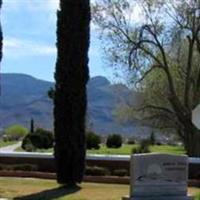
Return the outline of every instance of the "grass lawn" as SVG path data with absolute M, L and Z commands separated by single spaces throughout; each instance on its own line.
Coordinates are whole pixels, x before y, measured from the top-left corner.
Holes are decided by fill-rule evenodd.
M 49 153 L 53 152 L 53 148 L 48 148 L 50 149 L 38 149 L 35 151 L 33 152 L 44 153 Z M 15 149 L 16 152 L 24 152 L 24 151 L 21 147 L 17 147 L 19 148 Z
M 93 150 L 95 149 L 89 150 L 87 150 L 87 154 L 100 154 L 117 155 L 130 155 L 132 150 L 132 148 L 137 147 L 137 145 L 131 145 L 125 144 L 120 148 L 116 148 L 118 149 L 112 148 L 107 148 L 106 145 L 101 145 L 100 149 L 98 150 Z M 151 146 L 150 149 L 151 152 L 168 153 L 180 155 L 185 153 L 184 148 L 180 146 L 179 146 L 161 145 L 153 145 L 155 146 Z M 51 152 L 54 150 L 52 149 L 45 150 L 43 149 L 41 150 L 37 150 L 37 152 Z M 20 146 L 16 151 L 23 151 Z
M 153 145 L 155 146 L 151 146 L 150 149 L 151 152 L 167 153 L 177 154 L 178 155 L 185 154 L 185 151 L 183 146 L 178 146 L 162 145 L 158 146 L 160 145 Z
M 112 155 L 114 154 L 129 155 L 131 154 L 131 151 L 133 147 L 137 147 L 137 145 L 131 145 L 123 144 L 125 145 L 121 145 L 123 146 L 119 148 L 107 148 L 106 145 L 101 145 L 100 149 L 98 150 L 91 149 L 93 150 L 87 150 L 87 153 L 90 154 L 107 154 Z
M 120 200 L 122 196 L 129 194 L 129 185 L 105 184 L 84 183 L 80 185 L 80 188 L 74 189 L 68 189 L 60 187 L 56 182 L 57 181 L 50 180 L 17 178 L 0 178 L 0 198 L 6 198 L 20 200 Z M 200 194 L 200 188 L 189 188 L 189 193 L 196 196 Z M 195 198 L 195 200 L 199 200 L 200 196 Z
M 3 147 L 15 144 L 17 142 L 15 141 L 11 141 L 5 142 L 1 140 L 0 141 L 0 148 Z
M 119 200 L 123 195 L 127 195 L 129 189 L 127 185 L 100 184 L 86 183 L 81 184 L 80 187 L 82 189 L 78 189 L 71 190 L 60 187 L 56 182 L 51 180 L 31 179 L 4 178 L 0 178 L 0 198 L 6 198 L 22 200 Z
M 200 200 L 200 193 L 198 193 L 195 198 L 195 200 Z
M 132 148 L 137 147 L 137 145 L 131 145 L 125 144 L 120 148 L 116 149 L 112 148 L 108 148 L 104 145 L 101 145 L 101 148 L 98 150 L 88 150 L 87 153 L 92 154 L 114 154 L 129 155 L 131 154 Z M 184 148 L 179 146 L 160 145 L 159 145 L 153 145 L 155 146 L 151 146 L 150 149 L 151 152 L 168 153 L 176 154 L 181 155 L 179 154 L 184 154 Z

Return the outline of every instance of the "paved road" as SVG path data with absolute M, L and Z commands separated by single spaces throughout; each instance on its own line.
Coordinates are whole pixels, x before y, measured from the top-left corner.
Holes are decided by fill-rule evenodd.
M 15 144 L 0 148 L 0 152 L 6 152 L 10 153 L 15 151 L 15 149 L 21 146 L 21 141 Z

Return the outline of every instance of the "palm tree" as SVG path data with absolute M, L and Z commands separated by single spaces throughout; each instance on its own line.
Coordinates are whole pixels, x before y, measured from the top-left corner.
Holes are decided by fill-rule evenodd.
M 62 184 L 73 185 L 82 181 L 84 173 L 85 161 L 85 119 L 87 104 L 86 85 L 89 78 L 88 63 L 89 35 L 90 13 L 90 7 L 89 0 L 60 0 L 60 8 L 57 13 L 57 57 L 55 77 L 56 83 L 54 97 L 54 120 L 55 144 L 54 151 L 57 168 L 57 181 Z

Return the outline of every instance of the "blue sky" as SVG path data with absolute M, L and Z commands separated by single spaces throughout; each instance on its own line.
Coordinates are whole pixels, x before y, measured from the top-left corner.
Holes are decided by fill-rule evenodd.
M 1 72 L 18 73 L 24 73 L 29 74 L 37 78 L 46 80 L 53 81 L 53 75 L 55 67 L 56 55 L 56 50 L 55 46 L 56 38 L 56 11 L 58 7 L 58 0 L 4 0 L 1 16 L 2 25 L 4 37 L 4 43 L 3 52 L 4 54 L 1 66 Z M 110 79 L 113 79 L 112 70 L 108 67 L 106 67 L 104 62 L 102 62 L 102 55 L 100 42 L 97 38 L 95 31 L 91 30 L 91 42 L 89 55 L 90 61 L 89 65 L 91 77 L 99 75 L 103 75 Z

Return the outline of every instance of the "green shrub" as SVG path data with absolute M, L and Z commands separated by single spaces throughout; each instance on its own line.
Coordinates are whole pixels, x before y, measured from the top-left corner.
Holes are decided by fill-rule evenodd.
M 95 133 L 90 131 L 91 132 L 87 132 L 86 135 L 86 143 L 87 149 L 99 149 L 100 147 L 100 145 L 101 141 L 100 136 L 96 135 Z
M 29 137 L 27 135 L 26 139 L 25 137 L 22 143 L 22 149 L 23 149 L 28 152 L 32 152 L 36 151 L 36 148 L 32 143 Z
M 37 171 L 38 169 L 37 165 L 25 164 L 17 164 L 19 165 L 15 165 L 13 166 L 13 170 L 20 171 Z
M 3 131 L 3 136 L 4 134 L 3 139 L 5 141 L 17 141 L 25 137 L 28 133 L 28 129 L 27 129 L 24 127 L 20 125 L 14 125 L 10 126 Z
M 110 175 L 110 171 L 106 168 L 94 166 L 95 167 L 86 167 L 85 173 L 86 175 L 95 176 L 103 176 Z
M 120 177 L 127 176 L 129 175 L 128 170 L 124 169 L 117 169 L 113 171 L 112 174 L 112 175 L 117 176 L 122 176 Z
M 127 144 L 133 145 L 131 144 L 136 144 L 135 140 L 133 138 L 129 138 L 131 139 L 128 139 Z
M 22 149 L 26 150 L 27 151 L 35 151 L 37 149 L 45 149 L 52 148 L 54 140 L 52 132 L 39 128 L 33 133 L 29 133 L 23 140 L 22 145 Z
M 156 142 L 156 145 L 160 146 L 163 145 L 161 142 Z
M 106 146 L 109 148 L 120 148 L 122 145 L 122 139 L 121 135 L 115 134 L 111 134 L 113 135 L 109 135 L 106 142 Z
M 1 170 L 4 171 L 2 170 L 11 171 L 12 169 L 12 165 L 8 165 L 0 164 L 0 170 Z
M 143 139 L 145 140 L 141 140 L 139 146 L 132 149 L 132 153 L 135 154 L 146 153 L 150 153 L 150 148 L 149 150 L 150 145 L 150 141 L 147 139 Z
M 152 132 L 149 139 L 151 145 L 155 145 L 156 144 L 156 140 L 154 132 Z
M 4 170 L 4 165 L 0 164 L 0 171 Z
M 20 164 L 8 165 L 0 164 L 0 170 L 13 171 L 37 171 L 38 169 L 37 165 L 29 164 Z

